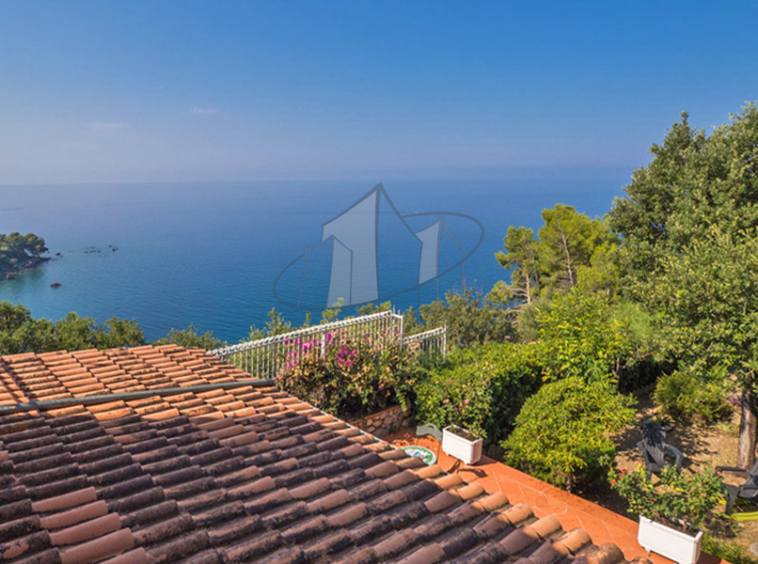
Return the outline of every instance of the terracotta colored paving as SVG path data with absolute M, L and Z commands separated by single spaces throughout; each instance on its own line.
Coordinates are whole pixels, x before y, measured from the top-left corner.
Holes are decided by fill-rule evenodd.
M 589 533 L 594 544 L 599 545 L 609 542 L 616 544 L 623 552 L 628 561 L 638 557 L 647 557 L 656 564 L 674 564 L 671 560 L 657 554 L 648 554 L 637 542 L 637 523 L 612 511 L 555 487 L 487 457 L 483 458 L 473 466 L 463 465 L 457 471 L 466 482 L 480 485 L 490 494 L 503 492 L 512 504 L 525 503 L 531 506 L 537 517 L 552 515 L 558 519 L 565 531 L 580 527 Z M 430 436 L 416 437 L 414 429 L 406 429 L 382 438 L 394 446 L 419 445 L 431 449 L 438 457 L 438 464 L 447 471 L 453 470 L 456 459 L 442 452 L 440 442 Z M 729 564 L 724 561 L 702 552 L 697 564 Z

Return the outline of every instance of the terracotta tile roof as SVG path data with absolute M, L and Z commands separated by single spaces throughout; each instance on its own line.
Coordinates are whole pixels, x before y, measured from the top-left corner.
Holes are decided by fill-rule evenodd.
M 585 530 L 563 531 L 555 517 L 535 518 L 528 505 L 512 505 L 503 493 L 488 495 L 481 486 L 465 484 L 459 475 L 445 475 L 438 466 L 429 466 L 272 387 L 244 387 L 167 395 L 0 416 L 0 562 L 78 564 L 104 562 L 109 564 L 262 562 L 279 563 L 490 563 L 547 564 L 564 563 L 613 564 L 625 561 L 616 545 L 594 546 Z M 245 380 L 250 376 L 200 350 L 151 346 L 138 348 L 0 357 L 0 405 L 50 399 Z

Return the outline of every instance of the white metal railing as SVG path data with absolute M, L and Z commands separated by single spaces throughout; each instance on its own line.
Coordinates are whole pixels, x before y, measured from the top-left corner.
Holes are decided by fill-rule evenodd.
M 322 355 L 328 343 L 334 338 L 345 340 L 354 340 L 360 338 L 368 338 L 373 343 L 380 345 L 400 342 L 403 346 L 411 344 L 420 350 L 423 363 L 440 355 L 444 360 L 446 344 L 446 329 L 442 327 L 407 337 L 403 336 L 403 316 L 391 310 L 344 320 L 327 323 L 261 339 L 228 346 L 210 351 L 213 354 L 258 378 L 271 378 L 279 374 L 285 364 L 289 362 L 296 363 L 315 348 L 320 349 Z
M 419 357 L 422 364 L 429 364 L 439 360 L 444 361 L 446 357 L 446 327 L 440 327 L 420 333 L 403 337 L 403 346 L 417 346 L 420 353 Z

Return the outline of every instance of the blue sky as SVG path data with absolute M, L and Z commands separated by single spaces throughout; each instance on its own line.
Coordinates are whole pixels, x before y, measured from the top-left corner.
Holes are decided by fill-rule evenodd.
M 374 177 L 495 176 L 516 169 L 584 170 L 637 167 L 647 162 L 650 143 L 658 142 L 684 109 L 695 125 L 706 129 L 724 122 L 747 101 L 758 99 L 758 68 L 755 49 L 757 2 L 362 2 L 333 0 L 321 2 L 70 1 L 6 0 L 0 3 L 0 184 L 240 180 Z

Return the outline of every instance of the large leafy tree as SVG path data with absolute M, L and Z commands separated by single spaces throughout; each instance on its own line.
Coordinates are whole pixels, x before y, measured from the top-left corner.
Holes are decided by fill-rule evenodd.
M 501 281 L 496 283 L 489 297 L 496 302 L 506 304 L 515 309 L 525 305 L 532 305 L 539 296 L 545 298 L 555 293 L 577 287 L 592 292 L 601 292 L 608 296 L 615 292 L 618 276 L 614 255 L 618 241 L 604 221 L 598 218 L 592 219 L 585 214 L 577 212 L 572 206 L 557 204 L 554 208 L 542 210 L 544 225 L 538 230 L 538 239 L 534 235 L 533 230 L 525 227 L 510 227 L 504 240 L 504 251 L 497 252 L 496 257 L 501 266 L 510 271 L 510 284 Z
M 495 294 L 500 295 L 500 301 L 508 303 L 522 303 L 531 304 L 539 292 L 538 243 L 531 228 L 510 226 L 504 239 L 504 248 L 506 252 L 500 251 L 496 254 L 496 258 L 501 266 L 507 270 L 511 270 L 510 276 L 511 284 L 500 282 L 495 286 Z
M 757 403 L 755 390 L 758 359 L 758 236 L 758 109 L 751 103 L 726 124 L 715 129 L 711 136 L 690 126 L 687 114 L 670 129 L 662 145 L 652 145 L 652 163 L 635 171 L 630 184 L 625 187 L 626 197 L 617 199 L 610 214 L 611 227 L 623 236 L 620 258 L 625 277 L 624 286 L 629 295 L 644 304 L 658 321 L 662 340 L 671 357 L 697 369 L 703 375 L 723 373 L 725 369 L 738 379 L 742 390 L 742 413 L 737 464 L 749 468 L 755 460 Z
M 572 206 L 558 204 L 552 209 L 543 210 L 542 215 L 545 223 L 538 233 L 539 241 L 539 263 L 544 290 L 553 291 L 573 287 L 579 283 L 579 270 L 583 267 L 591 267 L 592 257 L 601 249 L 606 252 L 615 242 L 615 238 L 601 219 L 591 219 L 585 214 L 577 213 Z

